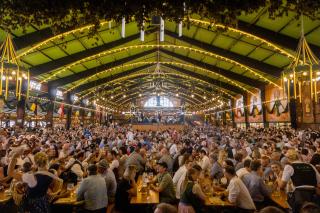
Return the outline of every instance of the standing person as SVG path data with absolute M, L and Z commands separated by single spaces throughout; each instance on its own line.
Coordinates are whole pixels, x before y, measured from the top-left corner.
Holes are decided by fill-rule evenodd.
M 174 204 L 175 202 L 175 195 L 173 183 L 172 178 L 168 171 L 167 172 L 168 167 L 166 163 L 164 162 L 158 162 L 158 174 L 154 179 L 152 182 L 153 183 L 158 183 L 158 186 L 157 186 L 153 184 L 152 183 L 151 188 L 159 193 L 160 202 L 168 203 L 170 204 Z
M 140 148 L 141 147 L 137 146 L 132 153 L 131 153 L 126 161 L 126 169 L 129 165 L 133 165 L 136 166 L 137 172 L 139 174 L 143 172 L 146 162 L 146 156 L 142 155 L 142 153 L 140 153 Z
M 192 168 L 188 170 L 187 175 L 187 184 L 183 193 L 182 194 L 179 205 L 178 210 L 179 213 L 198 213 L 202 212 L 202 204 L 206 198 L 205 195 L 202 190 L 200 185 L 197 183 L 200 173 L 199 171 L 193 168 Z
M 247 212 L 254 212 L 256 208 L 248 190 L 244 184 L 236 175 L 234 167 L 230 166 L 226 166 L 224 169 L 224 173 L 229 182 L 229 184 L 227 188 L 228 198 L 229 202 L 235 205 L 242 211 Z
M 290 195 L 288 202 L 293 210 L 294 213 L 299 211 L 300 208 L 304 202 L 312 202 L 314 197 L 316 193 L 316 188 L 320 188 L 320 176 L 316 168 L 312 164 L 304 163 L 298 160 L 299 159 L 298 154 L 294 149 L 289 149 L 286 154 L 286 156 L 288 163 L 284 168 L 280 184 L 280 189 L 284 189 L 286 188 Z
M 125 147 L 123 146 L 119 148 L 119 156 L 120 156 L 119 160 L 118 175 L 119 178 L 123 178 L 122 177 L 126 168 L 126 165 L 125 165 L 128 158 L 127 151 Z
M 34 157 L 35 164 L 37 168 L 37 173 L 22 173 L 14 170 L 17 160 L 22 154 L 18 152 L 13 155 L 13 156 L 9 165 L 8 170 L 8 175 L 13 178 L 26 184 L 27 186 L 26 192 L 22 201 L 21 208 L 21 212 L 40 213 L 46 213 L 50 212 L 49 207 L 49 203 L 47 195 L 47 191 L 51 188 L 51 194 L 58 193 L 61 189 L 62 184 L 62 180 L 48 171 L 48 158 L 46 154 L 42 152 L 38 152 Z
M 123 176 L 118 184 L 115 197 L 115 212 L 120 213 L 127 213 L 131 212 L 130 209 L 130 201 L 131 197 L 135 196 L 137 192 L 137 188 L 135 180 L 136 172 L 136 167 L 133 165 L 129 165 L 126 169 Z
M 115 196 L 117 187 L 117 184 L 115 176 L 113 172 L 109 167 L 109 166 L 108 162 L 104 159 L 101 159 L 97 165 L 98 169 L 98 173 L 103 177 L 105 178 L 106 186 L 107 186 L 108 200 L 108 209 L 112 209 L 114 205 Z
M 84 199 L 85 203 L 84 207 L 86 212 L 100 213 L 104 213 L 106 212 L 106 208 L 108 204 L 108 199 L 107 188 L 105 180 L 102 176 L 97 174 L 97 167 L 95 164 L 91 164 L 90 166 L 89 164 L 88 170 L 89 176 L 82 181 L 78 190 L 77 191 L 77 200 L 80 201 Z

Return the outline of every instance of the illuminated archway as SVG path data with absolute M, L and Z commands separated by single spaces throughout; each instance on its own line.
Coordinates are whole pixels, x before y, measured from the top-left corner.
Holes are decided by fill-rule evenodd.
M 173 107 L 173 105 L 172 101 L 169 100 L 169 98 L 162 96 L 154 96 L 150 98 L 145 102 L 144 107 L 148 108 L 151 107 Z

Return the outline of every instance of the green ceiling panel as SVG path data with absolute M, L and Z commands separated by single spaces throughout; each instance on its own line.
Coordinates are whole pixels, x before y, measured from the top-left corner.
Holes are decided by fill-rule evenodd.
M 227 37 L 221 34 L 215 39 L 215 42 L 214 40 L 213 45 L 218 47 L 226 49 L 227 48 L 234 42 L 234 39 Z
M 224 69 L 229 70 L 232 66 L 233 68 L 233 65 L 227 62 L 223 61 L 219 61 L 216 66 L 217 66 Z
M 67 43 L 66 47 L 63 47 L 65 51 L 69 54 L 73 54 L 81 51 L 84 51 L 85 49 L 81 43 L 79 41 L 75 40 L 73 41 L 71 41 Z
M 84 71 L 85 69 L 86 71 L 86 68 L 80 64 L 77 65 L 72 67 L 71 70 L 77 73 L 80 72 Z
M 26 56 L 23 60 L 30 64 L 34 66 L 37 65 L 45 63 L 51 61 L 51 60 L 40 52 L 36 52 L 29 54 L 27 58 Z
M 258 48 L 254 50 L 249 56 L 249 57 L 260 61 L 264 59 L 272 54 L 273 54 L 273 52 L 265 49 L 263 48 Z
M 73 74 L 75 74 L 69 70 L 67 71 L 62 72 L 57 75 L 58 78 L 62 78 Z
M 258 26 L 260 26 L 273 31 L 277 32 L 287 24 L 293 17 L 293 15 L 289 13 L 289 15 L 288 16 L 284 16 L 280 18 L 276 18 L 273 20 L 268 18 L 269 15 L 266 12 L 265 14 L 261 16 L 259 20 L 256 24 Z
M 99 66 L 101 64 L 96 60 L 92 60 L 88 61 L 81 64 L 83 65 L 87 68 L 89 69 L 92 68 Z
M 170 21 L 166 21 L 165 24 L 165 29 L 170 30 L 168 31 L 176 32 L 176 27 L 177 29 L 176 24 L 177 23 Z
M 245 14 L 243 11 L 242 13 L 239 17 L 238 15 L 238 19 L 246 22 L 251 23 L 252 21 L 253 20 L 254 20 L 261 10 L 263 10 L 264 9 L 260 9 L 260 11 L 259 11 L 255 13 L 249 14 Z
M 309 42 L 315 45 L 319 45 L 320 43 L 320 24 L 315 30 L 306 37 L 308 41 Z M 319 59 L 320 57 L 320 53 L 315 53 L 318 57 Z
M 301 21 L 299 20 L 297 20 L 293 22 L 284 29 L 281 32 L 281 33 L 295 38 L 299 38 L 301 35 Z M 320 21 L 319 20 L 315 20 L 311 21 L 309 18 L 305 17 L 304 20 L 304 32 L 307 33 L 311 30 L 320 25 Z M 318 35 L 319 37 L 319 34 Z
M 271 64 L 278 67 L 282 67 L 288 65 L 290 62 L 287 57 L 284 56 L 277 53 L 270 57 L 266 60 L 263 62 L 270 64 Z
M 253 39 L 247 36 L 242 36 L 241 39 L 241 41 L 243 41 L 250 44 L 257 46 L 261 44 L 262 43 L 258 40 Z
M 129 56 L 127 51 L 121 51 L 123 52 L 119 52 L 112 54 L 115 59 L 117 60 L 128 57 Z
M 56 59 L 67 56 L 60 48 L 56 47 L 50 47 L 52 48 L 47 48 L 42 51 L 42 52 L 46 54 L 53 59 Z
M 56 44 L 60 44 L 65 43 L 72 40 L 77 39 L 71 34 L 69 34 L 67 35 L 62 38 L 55 39 L 53 42 Z
M 19 37 L 24 35 L 37 31 L 32 27 L 28 27 L 24 30 L 26 31 L 24 33 L 22 28 L 20 28 L 13 30 L 13 31 L 12 33 L 17 36 Z
M 189 28 L 189 30 L 185 25 L 183 28 L 183 36 L 189 37 L 193 37 L 196 31 L 197 27 L 195 25 L 191 25 Z
M 237 53 L 241 55 L 246 55 L 250 52 L 256 47 L 240 41 L 236 43 L 231 49 L 231 51 Z
M 241 74 L 247 71 L 244 70 L 244 69 L 238 66 L 234 66 L 231 70 L 231 71 L 236 73 Z
M 81 43 L 85 45 L 84 46 L 88 49 L 98 46 L 102 45 L 103 44 L 103 40 L 98 37 L 90 38 L 89 38 L 85 36 L 85 37 L 80 38 Z
M 102 62 L 100 63 L 104 63 L 103 64 L 109 63 L 114 61 L 114 59 L 111 55 L 107 55 L 98 59 Z
M 211 44 L 212 41 L 215 36 L 215 33 L 208 32 L 207 30 L 202 30 L 204 29 L 199 28 L 195 36 L 195 39 L 206 43 Z
M 217 63 L 217 59 L 216 59 L 212 57 L 208 57 L 208 56 L 204 58 L 203 62 L 206 63 L 213 65 L 215 65 Z
M 133 22 L 128 23 L 126 25 L 125 36 L 127 37 L 138 33 L 139 32 L 141 31 L 138 29 L 137 23 Z
M 120 32 L 118 28 L 114 29 L 113 29 L 109 31 L 106 31 L 100 32 L 100 35 L 106 44 L 107 43 L 120 39 L 121 39 L 120 36 Z

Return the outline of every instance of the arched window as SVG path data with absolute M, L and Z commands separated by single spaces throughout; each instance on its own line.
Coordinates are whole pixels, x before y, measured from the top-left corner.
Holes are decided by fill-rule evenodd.
M 173 107 L 173 103 L 166 97 L 162 96 L 158 97 L 155 97 L 155 96 L 150 98 L 145 102 L 144 107 Z M 159 97 L 159 104 L 157 99 L 158 99 Z

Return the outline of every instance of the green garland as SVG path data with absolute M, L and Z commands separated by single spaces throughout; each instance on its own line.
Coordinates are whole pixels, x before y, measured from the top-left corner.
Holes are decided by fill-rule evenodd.
M 140 27 L 144 21 L 150 20 L 152 16 L 156 15 L 161 16 L 165 19 L 179 22 L 182 17 L 189 17 L 194 13 L 218 23 L 224 24 L 227 26 L 236 26 L 237 22 L 237 17 L 242 14 L 251 14 L 257 12 L 262 8 L 268 7 L 269 18 L 274 18 L 287 15 L 289 11 L 295 12 L 298 18 L 301 13 L 312 18 L 319 16 L 320 1 L 312 0 L 2 0 L 0 4 L 0 27 L 10 32 L 11 31 L 20 28 L 24 30 L 28 27 L 32 26 L 41 27 L 48 25 L 56 33 L 90 24 L 94 25 L 91 30 L 92 33 L 96 33 L 100 26 L 100 22 L 106 20 L 114 20 L 118 22 L 124 17 L 129 21 L 134 18 Z

